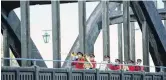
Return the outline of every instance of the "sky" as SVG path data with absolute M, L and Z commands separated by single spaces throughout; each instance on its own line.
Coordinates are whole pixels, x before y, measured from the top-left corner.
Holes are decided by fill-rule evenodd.
M 51 30 L 52 28 L 52 21 L 51 14 L 52 16 L 51 9 L 51 5 L 35 5 L 30 7 L 30 23 L 31 37 L 37 47 L 43 58 L 43 59 L 47 59 L 51 60 L 52 58 L 52 37 L 50 37 L 49 43 L 44 43 L 42 35 L 46 32 L 42 30 Z M 78 3 L 68 3 L 66 4 L 60 4 L 60 12 L 61 38 L 61 59 L 64 61 L 78 35 Z M 114 25 L 110 25 L 110 54 L 111 60 L 113 63 L 115 59 L 118 58 L 118 39 L 117 30 L 117 26 L 116 24 Z M 101 62 L 103 59 L 102 55 L 103 51 L 102 33 L 101 31 L 98 37 L 94 46 L 95 46 L 94 53 L 96 57 L 95 58 L 97 62 Z M 135 33 L 135 45 L 136 59 L 142 59 L 142 34 L 140 30 L 136 30 Z M 88 18 L 93 11 L 96 6 L 99 2 L 87 2 L 86 5 L 86 19 L 88 19 Z M 20 20 L 20 8 L 18 8 L 14 10 L 19 18 Z M 157 4 L 161 4 L 156 7 L 160 8 L 163 8 L 163 4 L 160 0 Z M 47 66 L 51 68 L 52 66 L 52 62 L 46 62 Z M 154 65 L 150 56 L 150 65 L 153 66 L 155 66 Z M 135 27 L 138 28 L 140 27 L 138 25 L 135 21 Z M 50 35 L 51 36 L 52 31 L 48 31 L 48 32 Z

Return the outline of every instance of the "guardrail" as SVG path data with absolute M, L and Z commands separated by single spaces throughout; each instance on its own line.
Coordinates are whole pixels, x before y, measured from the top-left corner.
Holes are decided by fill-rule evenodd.
M 130 72 L 119 70 L 121 71 L 101 71 L 97 69 L 81 70 L 75 70 L 70 68 L 66 69 L 60 68 L 42 68 L 37 66 L 34 66 L 30 67 L 1 67 L 1 80 L 166 80 L 166 73 L 162 72 L 153 73 L 151 72 Z
M 86 63 L 90 63 L 85 61 L 85 62 L 74 61 L 70 60 L 62 61 L 64 60 L 47 60 L 39 59 L 35 59 L 21 58 L 1 58 L 2 61 L 7 60 L 14 60 L 27 61 L 32 61 L 34 65 L 35 66 L 39 66 L 35 64 L 37 63 L 35 62 L 40 61 L 44 61 L 57 62 L 67 62 L 69 65 L 64 68 L 72 68 L 71 63 L 73 62 Z M 160 72 L 162 72 L 166 71 L 166 67 L 162 66 L 152 66 L 142 65 L 128 64 L 122 64 L 108 63 L 104 63 L 100 62 L 102 63 L 96 62 L 95 62 L 97 65 L 106 64 L 118 65 L 127 66 L 141 66 L 145 68 L 143 69 L 146 69 L 150 68 L 148 69 L 153 68 L 160 69 Z M 98 69 L 100 68 L 99 66 Z M 93 63 L 92 61 L 91 63 Z

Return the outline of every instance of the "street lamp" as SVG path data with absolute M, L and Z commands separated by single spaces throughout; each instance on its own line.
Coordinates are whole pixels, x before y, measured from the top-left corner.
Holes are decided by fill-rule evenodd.
M 43 37 L 44 43 L 49 43 L 50 35 L 50 33 L 49 35 L 47 31 L 52 31 L 50 30 L 42 30 L 45 31 L 44 35 L 42 35 Z

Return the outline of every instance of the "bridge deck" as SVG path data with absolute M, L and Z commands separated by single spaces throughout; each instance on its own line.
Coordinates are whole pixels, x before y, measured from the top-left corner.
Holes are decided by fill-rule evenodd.
M 155 73 L 145 72 L 133 72 L 115 71 L 108 71 L 90 70 L 81 70 L 63 69 L 48 68 L 30 67 L 2 67 L 1 74 L 1 80 L 166 80 L 166 73 L 160 72 Z

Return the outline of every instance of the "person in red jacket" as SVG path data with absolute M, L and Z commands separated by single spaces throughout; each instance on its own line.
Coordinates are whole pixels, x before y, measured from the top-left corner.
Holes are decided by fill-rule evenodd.
M 83 56 L 83 53 L 79 52 L 76 54 L 78 55 L 78 59 L 76 61 L 78 62 L 74 62 L 71 64 L 75 65 L 75 68 L 78 69 L 84 69 L 84 64 L 85 60 Z
M 112 70 L 120 70 L 122 66 L 120 65 L 118 64 L 120 64 L 120 60 L 119 59 L 115 59 L 115 64 L 111 65 L 110 68 Z
M 135 71 L 134 61 L 130 60 L 129 61 L 129 66 L 128 67 L 129 71 Z
M 138 66 L 135 66 L 135 71 L 144 71 L 144 67 L 142 65 L 141 67 L 142 60 L 141 59 L 137 59 L 137 64 L 136 65 Z
M 92 54 L 90 56 L 90 62 L 91 62 L 93 66 L 90 68 L 92 69 L 96 68 L 96 62 L 94 58 L 96 57 L 94 56 L 96 55 Z

